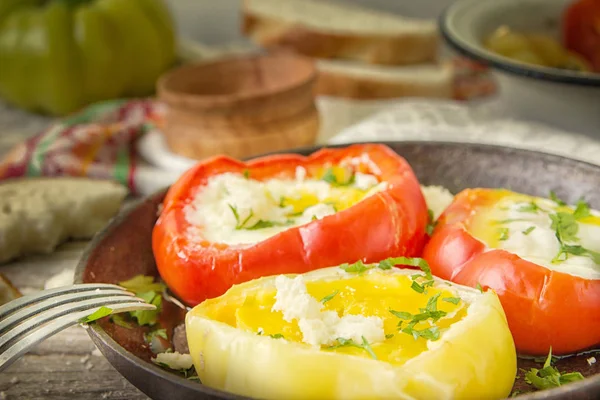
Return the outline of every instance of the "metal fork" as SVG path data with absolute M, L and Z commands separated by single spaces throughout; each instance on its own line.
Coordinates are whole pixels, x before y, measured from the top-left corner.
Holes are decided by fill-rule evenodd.
M 155 306 L 147 303 L 122 287 L 110 284 L 77 284 L 75 285 L 47 290 L 18 298 L 0 307 L 0 372 L 4 370 L 32 347 L 47 338 L 72 325 L 76 324 L 102 307 L 110 308 L 113 314 L 122 312 L 140 310 L 155 310 Z

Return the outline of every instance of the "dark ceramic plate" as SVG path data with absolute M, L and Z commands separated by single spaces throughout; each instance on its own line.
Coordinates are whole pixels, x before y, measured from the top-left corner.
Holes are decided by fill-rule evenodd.
M 385 143 L 409 161 L 423 185 L 443 185 L 454 193 L 469 187 L 502 187 L 538 196 L 546 196 L 552 189 L 562 198 L 573 203 L 582 196 L 589 201 L 593 208 L 600 209 L 600 167 L 566 158 L 535 152 L 501 147 L 473 144 L 418 142 L 389 142 Z M 116 283 L 140 274 L 158 276 L 151 248 L 151 231 L 156 220 L 158 207 L 164 195 L 164 191 L 147 198 L 117 216 L 108 227 L 95 237 L 78 266 L 76 282 L 99 282 Z M 144 343 L 142 329 L 125 329 L 104 320 L 91 326 L 88 332 L 95 343 L 116 369 L 138 388 L 154 399 L 244 399 L 238 396 L 215 390 L 160 368 L 149 361 L 152 354 Z M 586 361 L 589 354 L 557 361 L 556 366 L 561 370 L 579 370 L 587 379 L 555 389 L 520 395 L 524 399 L 600 399 L 600 362 L 589 366 Z M 183 320 L 185 312 L 171 303 L 165 303 L 162 315 L 166 317 L 163 322 L 168 331 Z M 519 367 L 527 369 L 541 364 L 533 361 L 519 359 Z M 522 380 L 523 373 L 518 374 L 522 377 L 515 383 L 515 390 L 532 390 Z M 301 154 L 309 154 L 317 148 L 306 148 L 295 151 Z

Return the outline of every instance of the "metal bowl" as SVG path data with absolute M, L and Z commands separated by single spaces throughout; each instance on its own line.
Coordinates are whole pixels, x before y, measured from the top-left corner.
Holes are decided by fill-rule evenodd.
M 567 201 L 574 202 L 582 196 L 596 209 L 600 208 L 600 167 L 583 162 L 548 154 L 504 147 L 477 144 L 430 142 L 383 142 L 408 160 L 423 185 L 442 185 L 455 193 L 468 187 L 501 187 L 538 196 L 546 196 L 551 189 Z M 100 282 L 115 283 L 139 274 L 158 276 L 151 248 L 151 233 L 156 220 L 158 207 L 164 196 L 165 190 L 143 200 L 122 212 L 91 242 L 77 268 L 75 276 L 76 282 Z M 88 331 L 91 338 L 113 366 L 136 387 L 154 399 L 245 399 L 239 396 L 216 390 L 169 372 L 151 363 L 147 348 L 143 348 L 135 338 L 129 337 L 126 330 L 118 334 L 105 329 L 106 324 L 92 324 Z M 600 399 L 600 369 L 597 365 L 585 367 L 585 355 L 566 360 L 562 367 L 569 368 L 575 365 L 587 375 L 594 374 L 584 380 L 553 389 L 523 395 L 518 398 L 527 399 Z M 318 149 L 314 147 L 292 151 L 306 155 Z M 520 359 L 519 366 L 527 369 L 533 361 Z M 525 384 L 519 381 L 515 387 Z

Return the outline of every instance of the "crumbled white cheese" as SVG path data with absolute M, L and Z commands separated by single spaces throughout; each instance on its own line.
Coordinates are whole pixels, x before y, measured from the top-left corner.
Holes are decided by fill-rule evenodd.
M 591 357 L 587 359 L 588 366 L 589 364 L 590 366 L 596 363 L 597 361 L 595 357 Z
M 306 169 L 304 167 L 298 166 L 295 171 L 295 176 L 297 181 L 304 181 L 306 177 L 307 173 Z
M 421 189 L 426 201 L 428 208 L 432 211 L 434 216 L 435 221 L 442 213 L 452 202 L 454 198 L 451 192 L 447 189 L 441 186 L 421 186 Z
M 292 279 L 284 276 L 278 276 L 275 280 L 275 285 L 277 290 L 275 303 L 271 311 L 281 311 L 284 319 L 288 322 L 296 320 L 303 336 L 303 342 L 315 346 L 331 344 L 338 338 L 352 339 L 357 343 L 361 342 L 363 337 L 370 343 L 382 342 L 385 338 L 382 319 L 374 316 L 367 317 L 360 315 L 344 315 L 341 319 L 335 311 L 322 311 L 324 305 L 308 293 L 302 276 L 298 276 Z
M 362 190 L 367 190 L 376 185 L 379 183 L 377 178 L 373 175 L 356 172 L 355 175 L 355 179 L 354 186 Z
M 190 354 L 183 354 L 176 352 L 170 353 L 160 353 L 156 355 L 156 358 L 152 358 L 153 363 L 164 365 L 174 370 L 185 370 L 189 369 L 193 366 L 193 362 L 192 358 Z

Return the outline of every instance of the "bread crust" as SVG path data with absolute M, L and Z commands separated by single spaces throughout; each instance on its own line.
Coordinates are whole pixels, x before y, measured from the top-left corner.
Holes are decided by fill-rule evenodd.
M 329 59 L 333 58 L 360 61 L 371 64 L 394 65 L 407 65 L 435 61 L 438 53 L 439 38 L 437 33 L 429 34 L 405 34 L 393 36 L 389 35 L 357 35 L 320 32 L 306 28 L 299 24 L 289 23 L 259 15 L 252 14 L 246 7 L 243 11 L 242 26 L 242 32 L 256 44 L 268 49 L 280 47 L 290 48 L 297 52 L 311 57 Z
M 449 79 L 439 83 L 427 83 L 411 80 L 394 82 L 389 80 L 380 80 L 369 77 L 346 74 L 335 71 L 329 71 L 325 69 L 320 69 L 315 89 L 315 96 L 325 96 L 340 97 L 361 100 L 367 100 L 386 99 L 404 97 L 441 98 L 452 98 L 454 93 L 453 80 L 451 77 Z

